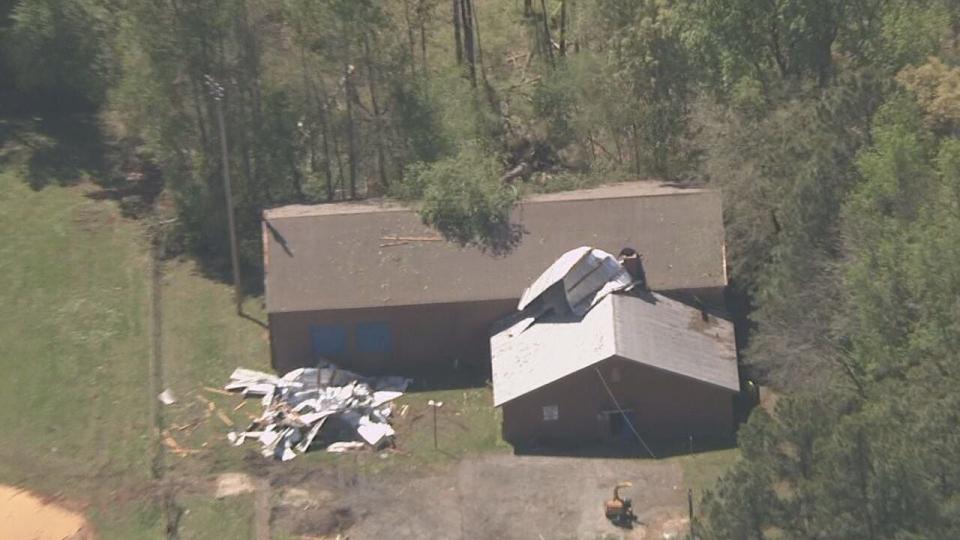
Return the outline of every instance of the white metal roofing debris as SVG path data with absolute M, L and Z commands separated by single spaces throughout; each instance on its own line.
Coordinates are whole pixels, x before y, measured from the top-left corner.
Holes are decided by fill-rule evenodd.
M 589 279 L 589 286 L 574 296 L 573 306 L 587 306 L 585 314 L 560 310 L 546 311 L 534 301 L 558 283 L 577 282 L 586 283 L 584 269 L 599 267 L 585 257 L 600 250 L 579 248 L 566 253 L 525 292 L 521 307 L 535 306 L 518 314 L 491 337 L 491 346 L 494 404 L 498 406 L 573 373 L 613 357 L 618 357 L 730 390 L 739 392 L 739 379 L 732 323 L 657 293 L 645 290 L 619 294 L 607 293 L 626 289 L 621 273 L 606 267 L 595 275 L 612 276 L 606 281 Z M 609 255 L 599 251 L 595 256 L 602 261 L 611 260 L 622 271 L 622 266 Z M 595 303 L 592 308 L 577 298 L 586 298 Z M 543 304 L 556 308 L 554 300 L 545 299 Z
M 338 417 L 356 430 L 356 434 L 368 444 L 376 447 L 395 434 L 389 423 L 391 408 L 389 402 L 402 395 L 411 381 L 402 377 L 366 378 L 351 372 L 328 366 L 319 368 L 300 368 L 280 377 L 257 371 L 238 368 L 231 374 L 231 381 L 225 386 L 226 390 L 239 391 L 248 396 L 262 396 L 263 412 L 244 432 L 230 432 L 227 437 L 235 445 L 241 445 L 246 439 L 256 439 L 261 443 L 263 455 L 285 461 L 309 450 L 330 417 Z M 330 451 L 339 451 L 357 446 L 334 443 L 326 448 Z
M 162 392 L 158 395 L 158 399 L 165 405 L 171 405 L 177 402 L 177 398 L 171 389 L 167 388 Z
M 631 284 L 632 278 L 615 257 L 604 251 L 586 246 L 567 251 L 559 258 L 525 290 L 518 304 L 518 309 L 522 311 L 551 287 L 561 282 L 566 302 L 574 314 L 582 316 L 592 307 L 609 293 L 625 288 Z

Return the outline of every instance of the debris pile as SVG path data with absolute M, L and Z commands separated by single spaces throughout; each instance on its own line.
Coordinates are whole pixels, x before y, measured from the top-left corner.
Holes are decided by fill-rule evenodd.
M 412 380 L 401 377 L 387 377 L 369 378 L 331 366 L 315 368 L 299 368 L 279 377 L 266 373 L 237 367 L 224 389 L 248 396 L 260 396 L 264 412 L 243 431 L 228 433 L 228 439 L 237 447 L 250 438 L 261 442 L 263 456 L 288 461 L 323 440 L 327 451 L 340 452 L 368 445 L 378 448 L 390 441 L 395 433 L 389 422 L 392 409 L 389 402 L 402 395 Z

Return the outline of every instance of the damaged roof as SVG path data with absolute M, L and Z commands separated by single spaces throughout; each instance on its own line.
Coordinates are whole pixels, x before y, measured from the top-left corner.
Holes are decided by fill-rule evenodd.
M 572 314 L 550 315 L 539 319 L 530 326 L 517 315 L 515 324 L 499 331 L 491 339 L 492 372 L 495 407 L 610 358 L 618 357 L 735 392 L 740 391 L 733 323 L 654 292 L 644 291 L 636 294 L 613 294 L 606 297 L 581 318 Z
M 645 181 L 529 197 L 516 206 L 512 220 L 523 228 L 520 244 L 502 256 L 444 241 L 436 231 L 424 225 L 414 210 L 392 202 L 374 200 L 306 206 L 294 205 L 264 211 L 264 252 L 267 311 L 272 313 L 510 299 L 517 299 L 520 291 L 571 245 L 589 245 L 615 253 L 628 246 L 643 254 L 648 286 L 660 290 L 712 288 L 726 286 L 721 203 L 719 191 L 697 188 L 680 188 L 656 182 Z

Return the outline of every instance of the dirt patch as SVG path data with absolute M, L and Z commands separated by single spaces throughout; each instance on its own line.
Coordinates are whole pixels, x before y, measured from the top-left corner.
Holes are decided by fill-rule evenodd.
M 678 507 L 654 507 L 638 515 L 639 522 L 634 530 L 634 535 L 629 537 L 638 540 L 680 540 L 686 538 L 689 531 L 689 520 L 685 510 Z
M 91 540 L 95 537 L 90 526 L 82 515 L 65 509 L 18 488 L 0 485 L 0 521 L 3 525 L 3 529 L 0 533 L 0 538 L 43 540 Z
M 217 479 L 216 485 L 215 498 L 222 498 L 239 495 L 247 493 L 252 493 L 254 490 L 254 483 L 248 475 L 241 473 L 225 473 L 220 475 Z

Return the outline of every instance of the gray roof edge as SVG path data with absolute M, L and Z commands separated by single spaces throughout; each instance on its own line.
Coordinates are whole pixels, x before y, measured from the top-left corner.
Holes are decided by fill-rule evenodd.
M 360 210 L 349 212 L 313 213 L 305 213 L 293 215 L 286 215 L 272 216 L 268 215 L 272 210 L 276 210 L 284 208 L 283 206 L 263 210 L 262 215 L 262 221 L 270 221 L 289 220 L 307 218 L 315 219 L 348 216 L 356 216 L 374 214 L 401 212 L 416 212 L 417 208 L 406 206 L 400 201 L 391 199 L 390 201 L 397 204 L 394 206 L 378 206 L 370 205 L 369 209 Z M 319 205 L 303 205 L 306 206 L 330 206 L 339 204 L 339 201 L 331 203 L 322 203 Z M 352 201 L 342 201 L 349 204 Z
M 395 212 L 416 212 L 418 208 L 408 205 L 404 200 L 389 198 L 379 199 L 387 205 L 375 205 L 370 203 L 371 199 L 362 199 L 355 201 L 340 201 L 321 203 L 314 205 L 293 204 L 264 209 L 260 212 L 263 221 L 285 220 L 303 218 L 319 218 L 352 215 L 360 215 Z M 627 193 L 617 195 L 599 196 L 588 196 L 580 198 L 562 199 L 555 199 L 551 197 L 565 193 L 574 193 L 581 190 L 574 190 L 554 192 L 535 193 L 518 201 L 515 206 L 608 200 L 681 197 L 712 194 L 721 195 L 721 189 L 710 186 L 690 186 L 687 191 L 677 191 L 645 194 Z M 335 206 L 341 203 L 359 205 L 369 205 L 369 209 L 365 209 L 349 212 L 311 213 L 307 212 L 303 214 L 271 216 L 271 212 L 290 206 L 320 207 Z M 605 186 L 598 186 L 594 188 L 583 188 L 585 190 L 601 188 Z
M 735 390 L 727 386 L 702 379 L 667 369 L 647 363 L 635 360 L 618 354 L 615 354 L 610 357 L 604 359 L 603 362 L 614 358 L 618 358 L 635 363 L 652 370 L 698 383 L 704 385 L 709 386 L 727 391 L 731 393 L 739 393 L 739 388 Z
M 644 194 L 626 194 L 564 199 L 554 199 L 549 196 L 572 192 L 558 192 L 536 193 L 530 198 L 525 198 L 518 201 L 518 205 L 527 204 L 545 204 L 550 203 L 573 202 L 630 199 L 644 199 L 657 198 L 680 197 L 711 194 L 721 194 L 720 188 L 704 187 L 691 187 L 686 191 L 680 191 Z
M 565 373 L 545 382 L 543 382 L 536 387 L 503 400 L 498 401 L 494 394 L 494 407 L 498 407 L 530 394 L 538 390 L 568 377 L 570 377 L 614 358 L 621 358 L 614 350 L 610 355 L 600 358 L 573 371 Z M 645 366 L 646 364 L 641 364 Z
M 300 309 L 272 309 L 268 304 L 265 312 L 273 314 L 289 314 L 336 311 L 361 310 L 413 307 L 432 305 L 453 305 L 466 303 L 489 302 L 502 302 L 509 301 L 515 303 L 519 300 L 519 297 L 501 297 L 491 298 L 486 297 L 482 298 L 477 298 L 438 302 L 419 302 L 399 304 L 388 304 L 366 305 L 347 307 L 339 307 Z
M 585 370 L 597 367 L 599 365 L 614 359 L 621 359 L 644 367 L 645 368 L 704 385 L 716 388 L 734 394 L 739 393 L 740 389 L 733 389 L 727 386 L 715 383 L 705 380 L 636 360 L 623 356 L 616 350 L 613 354 L 599 359 L 589 364 L 583 366 L 578 370 L 564 374 L 558 377 L 544 383 L 526 392 L 498 401 L 494 394 L 494 407 L 500 407 L 565 378 L 573 376 Z
M 269 304 L 269 296 L 266 292 L 267 275 L 264 276 L 265 286 L 264 297 L 267 303 L 266 313 L 305 313 L 321 311 L 337 311 L 363 309 L 391 308 L 449 304 L 450 305 L 463 303 L 508 301 L 519 302 L 520 296 L 482 297 L 436 302 L 417 302 L 401 304 L 383 304 L 342 307 L 320 307 L 305 309 L 285 309 L 281 308 L 273 309 Z M 727 284 L 720 284 L 692 288 L 688 287 L 653 291 L 651 293 L 662 295 L 673 301 L 679 301 L 667 295 L 671 293 L 679 293 L 692 290 L 721 290 L 728 286 Z M 710 312 L 716 316 L 729 322 L 728 313 L 724 312 Z M 620 336 L 616 332 L 614 336 L 616 345 L 620 346 Z M 614 293 L 609 296 L 619 296 Z

